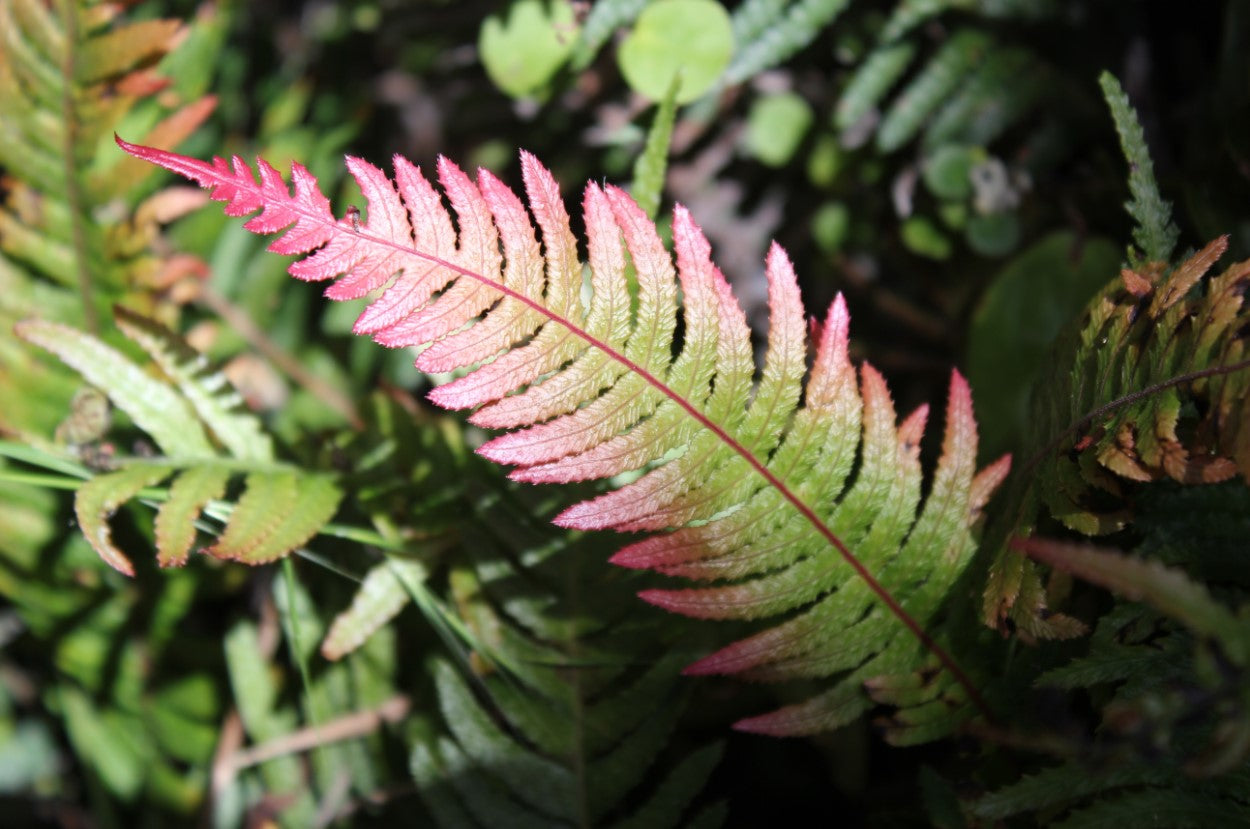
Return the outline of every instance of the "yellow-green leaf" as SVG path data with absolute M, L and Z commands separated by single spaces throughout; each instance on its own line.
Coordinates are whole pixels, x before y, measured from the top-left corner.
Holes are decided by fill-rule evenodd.
M 113 544 L 108 520 L 117 508 L 146 487 L 157 484 L 174 470 L 169 465 L 144 465 L 128 466 L 116 472 L 99 476 L 83 484 L 76 492 L 75 509 L 79 524 L 87 540 L 105 562 L 124 574 L 134 576 L 134 570 L 130 560 Z
M 185 563 L 196 534 L 195 521 L 209 501 L 220 498 L 224 495 L 230 472 L 222 467 L 206 465 L 191 468 L 178 477 L 171 486 L 168 499 L 161 507 L 156 518 L 155 534 L 159 565 L 163 567 L 180 566 Z

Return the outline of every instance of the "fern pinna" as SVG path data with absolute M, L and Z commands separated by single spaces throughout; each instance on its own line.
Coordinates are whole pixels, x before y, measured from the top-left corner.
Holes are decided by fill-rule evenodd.
M 847 356 L 849 316 L 839 297 L 821 328 L 808 378 L 808 331 L 792 265 L 777 245 L 766 259 L 771 321 L 766 358 L 758 383 L 746 321 L 721 272 L 709 261 L 710 245 L 685 209 L 676 208 L 672 225 L 677 268 L 651 222 L 623 190 L 589 184 L 584 195 L 590 298 L 584 300 L 584 270 L 557 183 L 532 155 L 520 157 L 530 211 L 499 179 L 482 170 L 476 185 L 451 161 L 440 159 L 437 174 L 455 218 L 418 168 L 397 155 L 394 179 L 356 157 L 346 161 L 367 199 L 368 215 L 337 218 L 306 167 L 292 165 L 294 194 L 274 167 L 259 159 L 259 182 L 243 159 L 204 161 L 117 140 L 124 150 L 210 187 L 230 216 L 254 215 L 244 226 L 255 233 L 285 233 L 268 246 L 274 253 L 304 255 L 289 271 L 304 280 L 338 279 L 325 293 L 337 301 L 376 295 L 354 326 L 387 347 L 422 347 L 415 364 L 426 373 L 470 371 L 429 394 L 442 407 L 474 410 L 470 422 L 489 429 L 513 429 L 478 449 L 486 458 L 516 467 L 511 477 L 532 483 L 595 480 L 643 470 L 640 478 L 562 512 L 555 522 L 569 528 L 667 532 L 630 545 L 613 557 L 616 563 L 719 584 L 693 589 L 644 591 L 643 599 L 670 610 L 704 618 L 755 619 L 788 614 L 782 623 L 698 661 L 688 673 L 736 673 L 767 680 L 840 675 L 839 683 L 812 700 L 738 723 L 739 728 L 773 734 L 802 734 L 838 727 L 869 707 L 864 681 L 909 671 L 917 663 L 916 640 L 937 658 L 961 689 L 940 702 L 945 723 L 967 714 L 968 703 L 987 713 L 973 684 L 927 629 L 972 553 L 981 507 L 1007 472 L 1007 459 L 975 472 L 977 436 L 968 387 L 957 373 L 952 376 L 943 449 L 923 511 L 918 445 L 928 411 L 923 407 L 898 423 L 881 374 L 865 364 L 858 382 Z M 684 332 L 675 350 L 680 288 Z M 636 299 L 626 276 L 631 263 L 637 277 Z

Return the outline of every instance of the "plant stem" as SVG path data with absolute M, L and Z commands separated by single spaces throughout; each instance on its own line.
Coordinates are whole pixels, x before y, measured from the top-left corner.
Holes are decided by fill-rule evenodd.
M 76 277 L 83 308 L 85 325 L 88 332 L 94 335 L 100 331 L 96 311 L 92 276 L 88 263 L 83 197 L 77 160 L 77 148 L 79 140 L 79 123 L 77 115 L 76 98 L 78 72 L 79 36 L 77 10 L 75 0 L 60 0 L 59 7 L 65 30 L 65 45 L 61 66 L 62 78 L 61 111 L 64 134 L 61 157 L 65 168 L 65 183 L 74 254 Z
M 226 298 L 205 285 L 200 288 L 198 300 L 220 317 L 257 350 L 288 376 L 342 416 L 356 430 L 363 430 L 363 421 L 352 399 L 306 369 L 302 363 L 271 339 L 249 315 Z
M 378 730 L 384 724 L 398 722 L 407 714 L 411 706 L 411 699 L 402 693 L 392 697 L 374 709 L 354 712 L 318 726 L 305 728 L 233 753 L 226 761 L 227 766 L 232 774 L 249 767 L 286 755 L 305 752 L 319 747 L 328 742 L 336 742 L 365 736 Z
M 1034 469 L 1042 460 L 1056 450 L 1075 434 L 1089 428 L 1095 421 L 1117 409 L 1135 402 L 1152 396 L 1175 386 L 1207 377 L 1230 374 L 1250 367 L 1250 359 L 1225 366 L 1218 366 L 1183 374 L 1122 396 L 1102 405 L 1078 419 L 1060 433 L 1030 458 L 1021 468 L 1018 475 L 1024 478 L 1030 477 Z

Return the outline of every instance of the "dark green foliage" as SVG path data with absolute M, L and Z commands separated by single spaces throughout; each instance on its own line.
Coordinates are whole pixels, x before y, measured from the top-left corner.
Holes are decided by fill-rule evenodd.
M 1048 746 L 1065 760 L 978 799 L 970 808 L 978 818 L 997 819 L 1027 811 L 1064 819 L 1058 826 L 1096 826 L 1128 814 L 1150 826 L 1200 826 L 1243 819 L 1250 807 L 1245 787 L 1250 771 L 1250 635 L 1246 599 L 1250 585 L 1244 567 L 1235 583 L 1219 579 L 1219 597 L 1178 570 L 1152 560 L 1076 545 L 1031 540 L 1023 549 L 1030 555 L 1129 598 L 1102 617 L 1087 643 L 1084 654 L 1039 676 L 1038 686 L 1081 692 L 1095 709 L 1099 723 L 1086 742 L 1066 735 Z M 1155 484 L 1142 493 L 1164 516 L 1201 505 L 1203 515 L 1218 523 L 1244 520 L 1245 487 L 1227 485 L 1197 489 Z M 1188 562 L 1202 557 L 1193 536 L 1166 541 L 1151 535 L 1151 552 L 1161 558 Z M 1230 596 L 1241 606 L 1225 606 Z
M 1030 394 L 1039 372 L 1043 371 L 1054 338 L 1106 282 L 1118 265 L 1119 251 L 1112 243 L 1099 239 L 1082 240 L 1066 231 L 1044 238 L 1012 260 L 999 274 L 983 295 L 973 317 L 969 334 L 967 366 L 988 455 L 1007 450 L 1025 429 L 1030 419 Z

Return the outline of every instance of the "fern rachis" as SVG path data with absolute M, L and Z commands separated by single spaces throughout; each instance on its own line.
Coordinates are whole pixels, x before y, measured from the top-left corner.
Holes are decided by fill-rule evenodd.
M 989 492 L 1007 471 L 1003 461 L 974 477 L 976 431 L 966 382 L 954 374 L 943 457 L 921 517 L 913 522 L 920 492 L 916 449 L 926 413 L 919 411 L 895 429 L 893 407 L 881 376 L 865 365 L 858 385 L 846 356 L 848 316 L 839 297 L 819 339 L 804 406 L 798 407 L 806 364 L 806 329 L 794 271 L 783 251 L 774 245 L 766 261 L 772 323 L 763 377 L 752 395 L 753 362 L 745 320 L 723 276 L 710 260 L 710 246 L 685 209 L 676 208 L 673 225 L 676 270 L 652 223 L 622 190 L 589 184 L 584 195 L 592 298 L 582 307 L 582 269 L 557 184 L 532 155 L 521 154 L 529 208 L 543 235 L 540 248 L 527 208 L 502 182 L 483 170 L 477 185 L 445 158 L 438 163 L 439 180 L 455 214 L 455 226 L 437 191 L 412 164 L 396 156 L 394 181 L 359 158 L 347 161 L 369 204 L 366 222 L 354 214 L 337 220 L 307 169 L 293 164 L 294 196 L 276 169 L 259 159 L 259 184 L 243 160 L 206 162 L 118 140 L 125 151 L 197 181 L 235 217 L 259 212 L 244 225 L 254 233 L 284 233 L 269 246 L 275 253 L 308 255 L 291 266 L 291 274 L 306 280 L 340 279 L 325 292 L 335 300 L 380 293 L 354 327 L 388 346 L 428 345 L 416 362 L 425 372 L 470 368 L 469 374 L 435 390 L 430 397 L 444 407 L 476 409 L 471 419 L 484 427 L 517 429 L 480 447 L 486 458 L 518 467 L 512 476 L 533 483 L 601 479 L 672 457 L 634 482 L 562 512 L 556 522 L 571 529 L 678 530 L 659 539 L 668 559 L 650 557 L 636 544 L 616 560 L 663 571 L 741 549 L 758 554 L 768 576 L 721 589 L 648 592 L 645 599 L 690 614 L 690 600 L 719 606 L 718 616 L 754 618 L 798 609 L 831 592 L 840 595 L 835 615 L 857 625 L 855 592 L 832 580 L 832 568 L 813 543 L 834 547 L 876 598 L 944 665 L 982 714 L 989 714 L 974 685 L 906 605 L 932 616 L 944 581 L 933 577 L 928 591 L 900 578 L 911 595 L 900 600 L 880 576 L 883 571 L 933 564 L 957 573 L 973 550 L 973 525 Z M 723 663 L 722 672 L 761 666 L 766 660 L 827 662 L 801 648 Z M 638 273 L 637 311 L 632 314 L 624 269 L 627 254 Z M 875 574 L 843 538 L 847 534 L 874 550 Z M 720 547 L 704 544 L 708 532 L 747 525 Z M 672 358 L 680 286 L 685 328 L 680 352 Z M 798 513 L 808 530 L 776 515 L 783 505 Z M 889 634 L 866 654 L 892 652 Z M 877 665 L 854 657 L 838 669 Z M 775 631 L 804 626 L 802 614 Z M 857 451 L 862 454 L 858 476 L 850 475 Z M 693 537 L 699 548 L 679 551 Z M 900 550 L 919 559 L 903 563 Z M 862 406 L 864 442 L 858 440 Z M 851 438 L 833 427 L 850 426 Z

